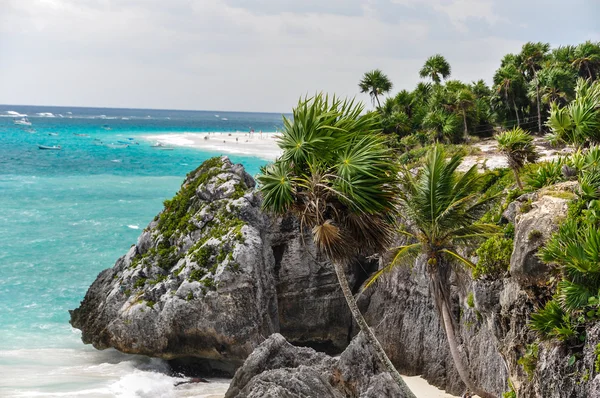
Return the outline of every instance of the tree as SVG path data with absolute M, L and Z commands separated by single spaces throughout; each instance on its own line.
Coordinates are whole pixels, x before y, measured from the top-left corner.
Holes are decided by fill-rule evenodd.
M 541 101 L 545 104 L 556 102 L 564 105 L 574 96 L 574 92 L 576 80 L 576 74 L 571 67 L 552 66 L 544 68 L 538 72 L 539 89 L 541 94 Z M 530 83 L 529 92 L 530 96 L 536 95 L 536 86 Z
M 425 163 L 415 176 L 411 170 L 406 169 L 402 171 L 401 187 L 399 191 L 399 213 L 411 230 L 401 232 L 408 237 L 409 242 L 399 247 L 392 262 L 381 269 L 370 278 L 365 286 L 370 286 L 382 275 L 403 262 L 410 255 L 422 255 L 428 260 L 425 269 L 428 276 L 429 286 L 445 332 L 454 363 L 462 380 L 470 391 L 484 398 L 490 398 L 494 396 L 482 390 L 474 384 L 460 354 L 454 328 L 456 322 L 452 316 L 450 289 L 450 277 L 453 265 L 465 265 L 471 269 L 475 265 L 457 251 L 457 246 L 498 233 L 498 226 L 478 222 L 494 199 L 478 193 L 483 181 L 474 166 L 461 175 L 455 171 L 462 161 L 462 155 L 456 155 L 447 161 L 443 147 L 436 145 L 428 152 Z
M 273 164 L 266 167 L 258 178 L 263 196 L 263 207 L 278 214 L 293 213 L 299 218 L 302 231 L 310 230 L 314 241 L 319 250 L 327 256 L 333 265 L 340 285 L 351 312 L 359 327 L 376 352 L 379 359 L 408 397 L 415 398 L 402 380 L 360 312 L 345 275 L 345 266 L 361 255 L 377 253 L 387 248 L 392 236 L 393 230 L 389 213 L 395 206 L 395 182 L 397 171 L 390 151 L 384 144 L 383 139 L 377 132 L 378 120 L 375 112 L 361 116 L 364 107 L 351 101 L 330 100 L 318 94 L 313 98 L 301 101 L 293 111 L 293 120 L 284 118 L 283 136 L 278 143 L 284 154 Z
M 378 107 L 382 107 L 381 106 L 378 96 L 388 92 L 392 89 L 393 85 L 387 76 L 380 69 L 376 69 L 365 73 L 362 80 L 358 83 L 362 93 L 369 93 L 372 99 L 373 105 L 377 102 Z
M 547 54 L 550 49 L 550 45 L 547 43 L 538 42 L 538 43 L 529 42 L 523 45 L 521 53 L 518 55 L 521 62 L 522 71 L 529 81 L 533 81 L 536 87 L 536 100 L 538 120 L 538 132 L 542 133 L 541 102 L 539 86 L 539 80 L 536 73 L 542 68 L 544 62 L 547 58 Z
M 443 56 L 439 54 L 437 54 L 428 58 L 419 73 L 421 78 L 429 78 L 436 84 L 440 84 L 441 78 L 445 79 L 450 76 L 451 72 L 451 68 L 449 64 Z
M 461 113 L 463 118 L 464 132 L 464 138 L 467 139 L 468 137 L 467 112 L 471 110 L 475 105 L 475 95 L 468 88 L 464 88 L 457 91 L 454 96 L 455 106 L 459 109 Z
M 508 109 L 512 105 L 514 110 L 518 126 L 520 125 L 519 110 L 515 99 L 519 97 L 520 93 L 524 91 L 524 79 L 515 65 L 509 63 L 497 70 L 493 79 L 496 92 L 500 97 L 504 99 L 505 103 Z
M 498 147 L 501 153 L 503 153 L 507 159 L 509 166 L 513 171 L 517 184 L 520 189 L 524 189 L 519 175 L 519 171 L 527 162 L 534 163 L 539 156 L 535 147 L 532 136 L 519 127 L 516 127 L 511 130 L 506 131 L 499 134 L 495 137 L 498 143 Z
M 580 76 L 585 76 L 592 80 L 596 79 L 598 71 L 600 70 L 600 43 L 594 43 L 590 41 L 585 41 L 587 42 L 578 45 L 574 51 L 572 65 L 580 72 Z

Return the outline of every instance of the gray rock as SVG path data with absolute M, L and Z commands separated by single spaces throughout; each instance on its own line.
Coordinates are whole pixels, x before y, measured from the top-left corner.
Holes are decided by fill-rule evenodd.
M 531 205 L 531 210 L 517 215 L 515 221 L 515 229 L 514 248 L 510 263 L 510 273 L 522 286 L 529 286 L 543 283 L 547 278 L 550 267 L 539 259 L 537 255 L 538 250 L 549 237 L 557 230 L 559 222 L 566 217 L 568 199 L 545 195 L 540 195 Z
M 261 197 L 253 188 L 256 184 L 240 165 L 233 165 L 227 157 L 208 161 L 187 176 L 180 192 L 142 233 L 136 245 L 110 269 L 103 271 L 89 289 L 79 308 L 71 312 L 71 325 L 82 330 L 82 340 L 99 349 L 113 347 L 123 352 L 148 355 L 171 360 L 195 358 L 204 362 L 203 369 L 223 371 L 232 374 L 264 339 L 272 333 L 282 331 L 292 342 L 320 347 L 333 352 L 341 352 L 349 342 L 350 316 L 332 266 L 317 256 L 312 240 L 301 237 L 296 220 L 271 217 L 260 210 Z
M 356 337 L 339 358 L 333 358 L 309 348 L 291 346 L 280 334 L 273 334 L 258 347 L 248 358 L 242 367 L 237 371 L 225 396 L 226 398 L 277 397 L 371 398 L 380 397 L 401 398 L 405 396 L 387 373 L 382 373 L 372 352 L 366 345 L 362 335 Z

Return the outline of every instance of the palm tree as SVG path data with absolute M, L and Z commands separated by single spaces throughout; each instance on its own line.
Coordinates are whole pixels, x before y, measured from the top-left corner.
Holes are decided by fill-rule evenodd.
M 445 79 L 450 76 L 451 72 L 451 68 L 449 64 L 443 56 L 439 54 L 437 54 L 428 58 L 419 73 L 421 78 L 429 77 L 435 84 L 439 84 L 441 82 L 441 78 Z
M 380 69 L 376 69 L 365 73 L 362 80 L 358 83 L 362 93 L 369 93 L 372 99 L 373 105 L 377 102 L 378 107 L 382 107 L 381 106 L 378 96 L 388 92 L 392 89 L 393 85 L 387 76 Z
M 539 156 L 535 147 L 532 136 L 519 127 L 516 127 L 512 129 L 501 133 L 495 137 L 497 141 L 500 152 L 504 154 L 508 161 L 509 166 L 513 171 L 517 185 L 520 189 L 524 189 L 519 175 L 519 171 L 527 162 L 534 163 Z
M 496 91 L 497 94 L 503 98 L 508 108 L 510 108 L 511 103 L 514 110 L 517 122 L 517 126 L 520 126 L 520 121 L 518 108 L 516 102 L 516 97 L 518 97 L 520 92 L 522 92 L 524 88 L 524 80 L 522 76 L 515 65 L 509 63 L 497 70 L 493 78 Z
M 345 275 L 345 267 L 360 256 L 383 251 L 391 241 L 393 230 L 389 213 L 394 208 L 396 168 L 391 152 L 384 144 L 383 138 L 378 134 L 377 113 L 368 113 L 362 116 L 363 106 L 352 101 L 342 101 L 317 95 L 313 98 L 301 101 L 293 111 L 293 120 L 284 118 L 283 136 L 278 143 L 284 154 L 273 164 L 266 167 L 258 178 L 263 196 L 263 207 L 278 214 L 293 213 L 299 218 L 302 231 L 310 229 L 314 241 L 319 250 L 326 255 L 333 265 L 341 288 L 350 310 L 360 329 L 374 349 L 383 366 L 387 369 L 403 391 L 406 397 L 414 398 L 389 359 L 359 310 Z
M 475 105 L 475 96 L 472 91 L 467 88 L 464 88 L 457 91 L 454 96 L 454 102 L 455 106 L 459 109 L 461 113 L 463 118 L 464 131 L 464 135 L 465 141 L 468 137 L 467 112 L 471 110 Z
M 587 72 L 588 78 L 594 80 L 597 72 L 600 68 L 600 43 L 594 43 L 590 41 L 586 41 L 586 42 L 578 45 L 574 51 L 572 65 L 580 71 L 580 75 L 583 75 L 583 71 Z
M 479 191 L 483 181 L 474 166 L 461 175 L 455 171 L 462 161 L 462 155 L 456 155 L 447 160 L 442 146 L 436 145 L 428 152 L 424 166 L 415 176 L 411 170 L 403 169 L 401 187 L 399 194 L 399 213 L 407 225 L 411 226 L 411 231 L 401 231 L 411 240 L 407 244 L 399 247 L 392 262 L 373 275 L 366 284 L 365 288 L 374 283 L 380 276 L 406 260 L 409 255 L 424 255 L 427 260 L 426 270 L 432 295 L 448 340 L 451 355 L 460 377 L 469 390 L 484 398 L 494 397 L 473 384 L 459 351 L 455 331 L 455 321 L 452 316 L 450 292 L 450 277 L 453 265 L 465 265 L 471 269 L 475 265 L 456 251 L 459 245 L 472 242 L 476 239 L 492 235 L 498 232 L 498 226 L 478 222 L 495 198 L 483 196 Z
M 536 86 L 536 101 L 538 117 L 538 132 L 542 133 L 541 106 L 541 102 L 539 86 L 539 80 L 536 73 L 541 69 L 550 49 L 550 45 L 547 43 L 538 42 L 538 43 L 529 42 L 523 45 L 521 53 L 519 54 L 523 73 L 527 76 L 529 76 L 529 81 L 534 81 Z
M 553 102 L 559 102 L 563 104 L 567 103 L 574 95 L 577 73 L 570 67 L 564 67 L 556 65 L 544 68 L 538 72 L 538 77 L 542 103 L 549 104 Z M 530 96 L 535 95 L 535 86 L 530 84 L 529 93 Z

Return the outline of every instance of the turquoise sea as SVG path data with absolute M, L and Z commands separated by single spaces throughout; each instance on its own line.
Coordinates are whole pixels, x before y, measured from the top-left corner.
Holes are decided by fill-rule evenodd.
M 162 207 L 162 202 L 176 192 L 185 175 L 207 158 L 222 154 L 179 147 L 171 151 L 158 150 L 140 137 L 155 134 L 193 132 L 274 131 L 281 126 L 281 114 L 30 106 L 0 105 L 0 397 L 17 397 L 143 397 L 210 396 L 226 387 L 226 380 L 214 380 L 210 385 L 174 387 L 175 377 L 166 373 L 166 365 L 160 360 L 121 354 L 113 350 L 99 352 L 81 342 L 79 332 L 70 327 L 68 310 L 76 308 L 90 285 L 101 270 L 109 267 L 135 243 L 141 231 Z M 258 158 L 230 155 L 232 161 L 243 164 L 253 176 L 266 161 Z M 38 149 L 38 145 L 61 146 L 60 151 Z M 31 122 L 31 126 L 13 124 L 25 117 Z

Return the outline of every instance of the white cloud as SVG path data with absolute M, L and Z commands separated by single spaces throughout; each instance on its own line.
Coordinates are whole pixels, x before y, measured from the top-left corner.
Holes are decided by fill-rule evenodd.
M 417 72 L 427 55 L 442 52 L 452 64 L 454 76 L 468 80 L 490 78 L 503 53 L 517 50 L 528 37 L 516 37 L 515 30 L 502 29 L 507 23 L 504 15 L 497 13 L 491 0 L 343 0 L 311 0 L 306 2 L 273 0 L 248 1 L 235 0 L 3 0 L 0 7 L 0 103 L 13 103 L 241 110 L 288 111 L 301 95 L 321 90 L 349 96 L 358 95 L 357 83 L 365 71 L 377 68 L 383 69 L 395 83 L 396 88 L 412 88 L 418 79 Z M 483 27 L 489 30 L 471 34 L 463 33 Z

